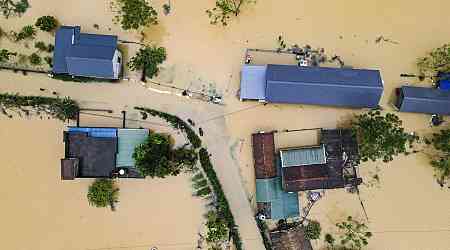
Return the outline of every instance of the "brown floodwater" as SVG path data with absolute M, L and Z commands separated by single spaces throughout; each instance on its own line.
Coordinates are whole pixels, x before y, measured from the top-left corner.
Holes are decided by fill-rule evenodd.
M 323 47 L 329 56 L 339 55 L 347 65 L 362 68 L 380 69 L 385 83 L 382 106 L 391 112 L 389 104 L 393 89 L 407 83 L 427 86 L 431 85 L 400 77 L 400 73 L 416 73 L 415 60 L 430 50 L 450 41 L 450 19 L 447 14 L 450 2 L 442 0 L 417 1 L 395 0 L 362 1 L 358 0 L 335 0 L 321 1 L 291 0 L 275 1 L 263 0 L 242 9 L 241 17 L 231 19 L 227 28 L 210 25 L 204 10 L 214 5 L 212 0 L 187 1 L 172 0 L 171 15 L 160 17 L 160 25 L 146 29 L 146 39 L 167 47 L 168 58 L 157 80 L 183 88 L 214 91 L 225 96 L 225 108 L 212 107 L 200 102 L 181 101 L 181 106 L 173 95 L 145 91 L 136 81 L 124 82 L 114 86 L 99 84 L 84 87 L 77 84 L 56 82 L 42 76 L 22 76 L 0 71 L 0 90 L 39 95 L 38 87 L 57 90 L 60 94 L 73 96 L 85 106 L 105 107 L 117 110 L 130 109 L 135 105 L 145 105 L 176 113 L 184 117 L 193 117 L 205 130 L 209 147 L 215 151 L 216 162 L 230 167 L 239 166 L 241 181 L 250 200 L 254 193 L 254 174 L 250 140 L 250 134 L 260 130 L 275 130 L 322 127 L 332 128 L 345 123 L 357 110 L 340 109 L 302 105 L 259 105 L 251 102 L 242 103 L 235 97 L 239 88 L 239 73 L 246 48 L 275 49 L 277 36 L 282 35 L 288 44 L 310 45 L 314 47 Z M 189 179 L 185 176 L 158 181 L 121 181 L 121 200 L 117 213 L 89 207 L 85 199 L 86 181 L 60 183 L 58 164 L 63 153 L 61 132 L 64 125 L 56 121 L 15 119 L 11 121 L 2 118 L 0 122 L 1 162 L 5 179 L 0 185 L 2 192 L 2 224 L 0 233 L 5 236 L 3 242 L 5 249 L 84 249 L 129 247 L 129 249 L 145 249 L 152 244 L 188 244 L 181 247 L 162 247 L 158 249 L 193 249 L 205 210 L 201 201 L 191 197 Z M 398 158 L 389 164 L 375 163 L 362 165 L 360 173 L 368 184 L 375 172 L 379 174 L 381 182 L 361 187 L 361 198 L 367 210 L 369 228 L 374 234 L 367 249 L 432 250 L 448 250 L 450 245 L 450 190 L 440 188 L 433 177 L 433 171 L 424 155 L 419 154 Z M 113 24 L 108 1 L 78 1 L 30 0 L 32 7 L 23 18 L 0 19 L 2 29 L 17 29 L 42 15 L 55 15 L 64 24 L 72 25 L 79 24 L 85 32 L 115 33 L 125 40 L 138 40 L 139 36 L 134 33 L 121 31 L 118 25 Z M 326 191 L 324 198 L 311 210 L 311 217 L 320 221 L 325 232 L 333 232 L 335 223 L 350 215 L 356 218 L 365 219 L 358 197 L 341 190 Z M 400 113 L 406 129 L 423 135 L 431 132 L 428 126 L 429 115 Z M 308 144 L 314 142 L 309 135 L 303 136 L 279 136 L 277 144 L 282 145 Z M 273 54 L 255 56 L 257 63 L 293 63 L 293 58 Z M 257 238 L 250 224 L 241 225 L 247 244 Z M 227 178 L 225 167 L 219 171 L 229 186 L 239 182 L 236 178 Z M 2 47 L 20 48 L 22 44 L 10 44 L 3 39 L 0 43 Z M 152 1 L 160 12 L 164 1 Z M 40 34 L 38 38 L 49 42 L 53 37 Z M 135 53 L 136 47 L 128 45 L 126 49 L 129 54 Z M 127 72 L 127 76 L 135 80 L 140 78 L 137 74 Z M 99 124 L 97 119 L 87 118 L 86 123 Z M 259 249 L 260 245 L 248 244 L 247 249 Z M 214 139 L 223 141 L 224 147 L 215 145 Z M 321 240 L 312 243 L 319 248 L 324 245 Z M 375 42 L 381 36 L 388 41 Z

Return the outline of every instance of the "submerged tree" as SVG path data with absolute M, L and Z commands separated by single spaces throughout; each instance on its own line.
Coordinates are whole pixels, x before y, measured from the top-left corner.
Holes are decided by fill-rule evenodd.
M 359 150 L 359 154 L 362 161 L 366 161 L 370 160 L 374 161 L 381 159 L 385 162 L 393 161 L 393 156 L 397 156 L 399 154 L 409 154 L 408 148 L 413 146 L 414 142 L 418 140 L 417 136 L 406 133 L 402 126 L 402 122 L 396 114 L 388 113 L 383 115 L 378 111 L 370 111 L 370 112 L 356 116 L 356 119 L 352 123 L 352 131 L 357 135 Z
M 313 240 L 318 239 L 320 238 L 321 230 L 321 226 L 319 222 L 317 221 L 309 221 L 309 223 L 305 226 L 304 230 L 305 234 L 305 238 L 309 240 Z
M 121 24 L 121 27 L 125 30 L 129 30 L 133 29 L 136 30 L 142 27 L 147 27 L 158 23 L 157 18 L 157 13 L 155 9 L 145 0 L 116 0 L 112 2 L 112 7 L 116 12 L 115 21 Z
M 57 20 L 55 17 L 51 16 L 42 16 L 38 18 L 35 24 L 36 27 L 43 31 L 50 32 L 54 31 L 57 28 L 58 24 Z
M 14 32 L 13 35 L 15 39 L 16 42 L 27 39 L 29 39 L 31 40 L 35 38 L 36 34 L 36 29 L 31 25 L 26 25 L 17 33 Z
M 437 151 L 437 154 L 433 155 L 432 158 L 431 164 L 434 168 L 439 182 L 442 186 L 450 177 L 450 129 L 446 129 L 441 131 L 438 133 L 434 133 L 431 139 L 426 139 L 425 142 L 432 145 Z
M 208 15 L 210 19 L 210 23 L 215 25 L 216 24 L 221 23 L 225 27 L 228 23 L 228 19 L 230 19 L 232 15 L 236 16 L 240 15 L 241 7 L 246 4 L 253 3 L 256 1 L 250 0 L 216 0 L 214 8 L 206 10 L 206 12 Z
M 207 242 L 212 243 L 216 243 L 216 244 L 223 240 L 227 239 L 228 232 L 228 228 L 225 220 L 222 218 L 220 216 L 216 211 L 209 211 L 207 214 L 207 220 L 206 224 L 207 230 L 207 234 L 206 238 Z
M 17 56 L 17 53 L 15 52 L 11 52 L 6 49 L 1 49 L 0 52 L 0 63 L 2 63 L 6 62 L 10 60 L 10 57 L 15 56 Z
M 114 209 L 114 204 L 118 202 L 119 192 L 119 188 L 116 187 L 113 180 L 109 179 L 96 179 L 91 185 L 88 190 L 87 197 L 90 205 L 97 207 L 104 207 L 111 206 L 112 209 Z
M 417 62 L 417 65 L 421 74 L 425 76 L 427 75 L 432 76 L 436 76 L 440 72 L 450 72 L 450 44 L 446 44 L 441 47 L 437 48 L 430 52 L 427 56 L 419 58 Z
M 196 163 L 197 159 L 195 151 L 185 148 L 176 149 L 174 150 L 168 136 L 156 133 L 150 133 L 145 142 L 137 146 L 133 154 L 136 166 L 142 175 L 146 176 L 163 178 L 170 175 L 175 176 L 177 175 L 186 168 L 191 168 Z
M 26 11 L 30 6 L 28 2 L 28 0 L 20 0 L 16 1 L 10 0 L 0 0 L 0 9 L 2 13 L 5 18 L 9 18 L 10 16 L 15 15 L 20 16 L 26 12 Z
M 149 46 L 144 47 L 139 49 L 139 50 L 135 56 L 131 58 L 130 62 L 128 64 L 129 68 L 134 71 L 135 70 L 144 70 L 144 75 L 150 78 L 157 75 L 159 71 L 158 65 L 164 62 L 167 58 L 166 51 L 164 47 Z

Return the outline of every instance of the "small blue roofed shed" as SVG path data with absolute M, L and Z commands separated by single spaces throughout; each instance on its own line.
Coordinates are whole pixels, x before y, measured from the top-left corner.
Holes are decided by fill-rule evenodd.
M 58 74 L 69 74 L 67 75 L 110 79 L 118 79 L 121 68 L 121 54 L 117 47 L 118 36 L 81 33 L 79 26 L 62 26 L 57 30 L 55 38 L 55 48 L 53 58 L 53 73 Z
M 401 112 L 407 112 L 422 113 L 431 114 L 446 115 L 450 115 L 450 91 L 440 89 L 423 87 L 403 86 L 398 90 L 397 95 L 397 99 L 395 105 Z
M 377 107 L 382 96 L 383 90 L 383 84 L 380 72 L 378 70 L 312 67 L 300 67 L 296 65 L 274 65 L 270 64 L 265 66 L 244 65 L 241 74 L 241 91 L 240 96 L 241 100 L 255 100 L 272 103 L 310 104 L 315 105 L 335 106 L 355 108 L 373 108 Z
M 256 179 L 256 201 L 258 205 L 258 210 L 261 211 L 270 219 L 276 220 L 289 218 L 298 217 L 300 216 L 299 211 L 299 202 L 297 193 L 289 193 L 282 190 L 281 179 L 279 176 L 274 178 L 264 179 Z
M 118 151 L 116 159 L 116 167 L 129 168 L 135 166 L 135 162 L 132 156 L 134 152 L 136 146 L 143 143 L 147 138 L 149 133 L 149 129 L 118 129 Z

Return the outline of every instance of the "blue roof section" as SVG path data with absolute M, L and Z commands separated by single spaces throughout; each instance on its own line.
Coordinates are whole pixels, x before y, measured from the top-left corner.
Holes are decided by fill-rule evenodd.
M 351 69 L 316 67 L 300 67 L 296 65 L 267 65 L 266 86 L 265 93 L 266 101 L 276 103 L 292 103 L 335 106 L 358 108 L 373 108 L 377 107 L 383 92 L 383 84 L 379 70 Z
M 53 55 L 53 72 L 59 74 L 63 74 L 68 73 L 67 69 L 66 58 L 66 54 L 69 50 L 72 44 L 72 35 L 74 34 L 74 30 L 73 27 L 61 26 L 63 27 L 59 28 L 56 32 L 55 39 L 55 49 Z
M 112 138 L 118 137 L 117 136 L 117 129 L 115 128 L 104 128 L 84 127 L 69 127 L 68 130 L 69 134 L 71 132 L 80 132 L 87 133 L 89 137 Z
M 149 133 L 149 129 L 118 129 L 118 151 L 116 159 L 116 167 L 135 167 L 135 162 L 132 156 L 134 152 L 136 146 L 143 143 L 147 138 Z
M 265 100 L 266 73 L 267 67 L 266 65 L 244 65 L 241 72 L 240 98 L 243 100 L 247 99 L 258 100 Z
M 276 178 L 264 179 L 256 179 L 256 202 L 266 202 L 270 203 L 271 219 L 277 220 L 295 217 L 299 217 L 300 214 L 299 209 L 299 202 L 297 193 L 289 193 L 282 190 L 281 181 L 281 177 L 274 177 Z
M 431 114 L 450 115 L 450 91 L 432 88 L 422 87 L 403 86 L 401 89 L 400 98 L 401 98 L 399 108 L 400 112 L 405 112 L 424 113 Z
M 114 79 L 114 72 L 112 60 L 117 49 L 118 36 L 89 34 L 80 33 L 80 26 L 62 26 L 56 31 L 54 58 L 53 72 L 61 74 L 66 73 L 71 75 L 103 78 Z

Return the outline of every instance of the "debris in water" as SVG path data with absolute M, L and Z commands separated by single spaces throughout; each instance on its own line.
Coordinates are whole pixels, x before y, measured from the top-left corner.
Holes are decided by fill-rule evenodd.
M 396 41 L 392 40 L 388 38 L 385 38 L 384 36 L 380 36 L 375 39 L 375 43 L 377 44 L 383 41 L 384 42 L 392 43 L 393 44 L 400 44 Z
M 199 131 L 199 135 L 202 136 L 203 136 L 203 130 L 200 126 Z

